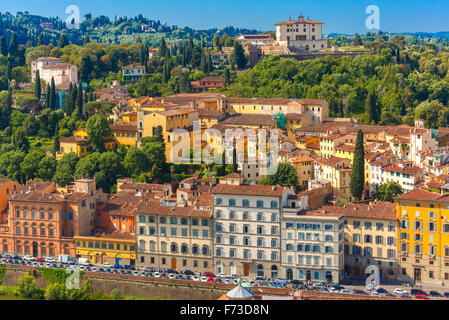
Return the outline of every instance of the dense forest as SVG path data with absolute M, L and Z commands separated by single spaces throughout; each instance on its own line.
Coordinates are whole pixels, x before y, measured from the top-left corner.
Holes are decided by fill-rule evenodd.
M 404 36 L 392 36 L 387 41 L 379 39 L 362 44 L 374 54 L 366 54 L 353 57 L 348 56 L 339 58 L 323 57 L 302 61 L 291 58 L 270 57 L 264 59 L 252 69 L 246 71 L 240 75 L 228 89 L 229 95 L 239 97 L 268 97 L 313 98 L 326 99 L 329 103 L 331 116 L 359 118 L 363 123 L 390 125 L 405 123 L 412 124 L 415 117 L 424 118 L 428 127 L 447 126 L 449 119 L 448 103 L 449 99 L 449 52 L 444 48 L 431 43 L 423 45 L 408 45 Z

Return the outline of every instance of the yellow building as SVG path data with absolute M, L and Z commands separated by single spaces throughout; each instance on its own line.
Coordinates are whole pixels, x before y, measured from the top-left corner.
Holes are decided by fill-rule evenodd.
M 87 258 L 92 264 L 102 264 L 104 263 L 124 265 L 135 265 L 136 259 L 135 235 L 121 231 L 106 234 L 102 234 L 91 236 L 76 236 L 74 237 L 76 245 L 76 252 L 77 258 Z
M 352 169 L 350 165 L 350 161 L 347 159 L 338 158 L 333 156 L 328 159 L 325 159 L 320 163 L 321 167 L 321 171 L 320 178 L 330 181 L 334 195 L 335 195 L 337 200 L 342 201 L 352 201 L 352 197 L 350 193 L 350 180 Z
M 82 157 L 86 156 L 92 152 L 92 148 L 90 142 L 86 138 L 79 136 L 71 136 L 73 137 L 68 137 L 60 139 L 60 151 L 56 153 L 56 159 L 59 160 L 64 155 L 72 152 L 76 154 L 78 157 Z
M 308 157 L 303 157 L 297 156 L 289 159 L 288 160 L 295 168 L 297 173 L 299 184 L 303 185 L 303 186 L 307 187 L 308 183 L 308 181 L 314 179 L 314 161 L 312 158 Z
M 166 150 L 165 150 L 167 162 L 172 162 L 172 150 L 174 145 L 178 143 L 178 141 L 173 141 L 172 136 L 172 132 L 177 129 L 185 129 L 192 132 L 193 122 L 198 120 L 198 112 L 191 108 L 179 108 L 177 109 L 170 109 L 163 111 L 158 111 L 149 113 L 145 113 L 141 110 L 137 112 L 139 138 L 151 136 L 155 136 L 159 127 L 162 128 Z M 191 134 L 189 134 L 189 140 L 193 139 Z
M 308 114 L 292 113 L 288 113 L 285 115 L 286 123 L 286 131 L 293 131 L 304 126 L 307 126 L 312 124 L 311 118 Z
M 336 147 L 341 145 L 341 144 L 345 143 L 345 134 L 339 133 L 334 133 L 336 134 L 332 134 L 321 136 L 320 139 L 320 156 L 323 158 L 329 158 L 335 155 L 335 149 Z
M 351 278 L 366 277 L 365 271 L 367 266 L 374 265 L 379 268 L 381 279 L 396 279 L 398 275 L 397 250 L 397 227 L 396 209 L 394 203 L 376 201 L 368 204 L 346 204 L 343 208 L 330 207 L 331 210 L 341 210 L 345 217 L 344 241 L 345 271 Z
M 111 132 L 112 136 L 115 140 L 118 146 L 119 147 L 123 145 L 127 148 L 137 145 L 137 141 L 138 137 L 137 132 L 137 122 L 130 122 L 126 123 L 122 122 L 118 122 L 110 125 Z
M 399 255 L 400 279 L 406 281 L 412 281 L 431 284 L 449 284 L 449 195 L 443 195 L 419 189 L 414 189 L 394 199 L 397 206 L 397 217 L 399 221 L 399 240 L 397 248 Z

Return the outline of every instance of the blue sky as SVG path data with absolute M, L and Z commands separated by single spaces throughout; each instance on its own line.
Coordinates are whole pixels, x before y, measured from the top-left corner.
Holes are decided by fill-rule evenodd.
M 0 0 L 0 12 L 7 12 L 28 11 L 37 15 L 66 17 L 65 8 L 69 5 L 77 5 L 80 9 L 82 16 L 88 12 L 94 15 L 121 16 L 133 16 L 141 14 L 152 19 L 158 19 L 171 25 L 188 26 L 199 29 L 230 26 L 252 28 L 260 30 L 274 30 L 274 23 L 290 18 L 296 18 L 300 12 L 312 19 L 324 22 L 323 29 L 324 34 L 334 32 L 343 33 L 364 33 L 371 30 L 366 29 L 365 24 L 366 17 L 365 8 L 369 5 L 377 5 L 380 10 L 380 29 L 390 32 L 426 32 L 449 31 L 449 0 L 314 0 L 310 1 L 296 0 L 228 0 L 222 1 L 200 0 L 43 0 Z

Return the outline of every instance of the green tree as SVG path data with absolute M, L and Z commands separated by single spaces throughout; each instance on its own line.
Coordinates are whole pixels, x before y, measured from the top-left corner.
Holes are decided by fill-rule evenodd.
M 6 40 L 4 36 L 0 36 L 0 54 L 6 57 L 8 56 L 8 48 L 6 42 Z
M 14 133 L 12 136 L 12 142 L 16 149 L 24 152 L 27 153 L 29 149 L 29 141 L 26 135 L 26 134 L 25 130 L 21 127 L 19 127 Z
M 94 151 L 103 152 L 105 151 L 104 139 L 111 135 L 109 124 L 106 118 L 102 115 L 94 115 L 88 119 L 86 126 L 88 137 L 93 147 Z
M 45 156 L 45 152 L 41 149 L 36 149 L 31 151 L 25 156 L 23 161 L 21 165 L 21 170 L 24 175 L 24 178 L 27 180 L 33 179 L 37 177 L 38 177 L 38 171 L 40 162 Z
M 127 152 L 125 157 L 123 161 L 123 165 L 126 170 L 131 177 L 136 177 L 140 175 L 140 173 L 145 171 L 149 168 L 148 161 L 145 151 L 141 150 L 136 147 L 130 147 Z
M 44 180 L 45 181 L 51 181 L 53 178 L 56 170 L 57 162 L 55 158 L 46 155 L 40 160 L 37 173 L 38 177 Z
M 359 34 L 357 32 L 356 34 L 355 32 L 353 41 L 352 45 L 355 46 L 361 46 L 362 44 L 361 38 Z
M 84 38 L 83 43 L 83 47 L 87 45 L 89 42 L 90 44 L 90 39 L 88 35 L 85 35 Z
M 298 184 L 299 184 L 296 170 L 293 165 L 287 162 L 279 162 L 278 166 L 275 174 L 267 176 L 259 181 L 260 184 L 269 185 L 278 185 L 297 188 Z
M 364 189 L 365 178 L 365 174 L 364 167 L 365 169 L 364 156 L 364 149 L 363 132 L 359 129 L 356 140 L 353 161 L 353 167 L 351 175 L 350 186 L 350 192 L 353 197 L 358 201 L 360 201 L 362 197 Z
M 51 80 L 50 91 L 49 104 L 49 108 L 54 109 L 52 110 L 56 109 L 56 100 L 57 102 L 55 83 L 53 76 Z
M 239 42 L 235 41 L 234 44 L 234 49 L 232 53 L 232 57 L 233 63 L 234 64 L 240 69 L 246 67 L 248 60 L 245 54 L 244 50 L 242 46 Z
M 367 95 L 365 109 L 370 123 L 374 122 L 376 125 L 379 121 L 379 108 L 378 108 L 376 96 L 373 90 L 370 90 Z
M 401 186 L 397 182 L 391 181 L 385 184 L 377 185 L 373 194 L 373 198 L 377 200 L 389 202 L 394 202 L 394 198 L 400 195 L 404 192 Z
M 56 171 L 53 180 L 58 184 L 63 187 L 73 182 L 77 163 L 78 163 L 79 159 L 75 153 L 71 152 L 71 153 L 66 154 L 58 161 Z
M 69 45 L 69 43 L 65 34 L 61 33 L 58 43 L 58 47 L 60 48 L 64 48 L 65 46 Z
M 41 84 L 39 70 L 37 70 L 36 73 L 36 79 L 34 91 L 36 98 L 39 99 L 41 98 Z
M 40 291 L 37 287 L 34 279 L 29 272 L 26 272 L 23 277 L 20 277 L 18 281 L 18 287 L 17 289 L 20 296 L 27 298 L 36 298 L 36 296 L 38 296 Z

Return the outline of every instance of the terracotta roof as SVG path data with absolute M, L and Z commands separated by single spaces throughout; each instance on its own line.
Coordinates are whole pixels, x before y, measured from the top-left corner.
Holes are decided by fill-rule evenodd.
M 57 63 L 50 63 L 41 67 L 43 68 L 41 69 L 69 69 L 73 67 L 75 67 L 76 66 L 71 64 Z
M 418 167 L 412 166 L 407 166 L 401 167 L 396 164 L 391 164 L 384 167 L 382 167 L 382 170 L 400 173 L 404 173 L 414 175 L 424 171 L 423 170 L 423 169 Z
M 201 117 L 214 117 L 218 118 L 219 117 L 224 116 L 224 114 L 214 109 L 208 108 L 200 108 L 196 111 L 198 111 L 198 116 Z
M 137 123 L 133 122 L 126 123 L 120 122 L 109 125 L 112 131 L 131 131 L 136 132 L 137 130 Z
M 75 143 L 88 143 L 88 139 L 84 137 L 78 136 L 70 136 L 72 137 L 68 137 L 60 139 L 60 142 Z
M 135 240 L 135 234 L 132 234 L 128 232 L 120 231 L 109 232 L 111 233 L 102 232 L 104 233 L 98 232 L 94 234 L 96 235 L 90 236 L 77 236 L 77 238 L 88 237 L 93 237 L 105 239 L 127 240 Z
M 320 99 L 297 99 L 295 101 L 301 104 L 321 104 L 319 105 L 326 103 L 326 100 Z
M 193 108 L 182 108 L 176 109 L 172 108 L 174 109 L 168 109 L 164 111 L 156 111 L 154 112 L 165 116 L 173 116 L 178 115 L 187 114 L 191 113 L 196 112 Z
M 438 201 L 438 199 L 442 197 L 440 194 L 416 188 L 397 197 L 394 199 L 403 200 L 412 200 L 431 201 Z
M 270 115 L 260 114 L 236 114 L 225 119 L 220 123 L 227 125 L 247 125 L 262 126 L 266 126 L 275 127 L 277 124 L 277 120 Z
M 341 208 L 344 215 L 347 217 L 375 219 L 390 220 L 397 220 L 396 207 L 395 203 L 376 201 L 369 204 L 348 204 Z
M 304 116 L 304 114 L 296 113 L 289 113 L 285 114 L 286 121 L 287 120 L 301 120 Z
M 226 99 L 228 103 L 247 103 L 258 105 L 262 105 L 260 104 L 267 105 L 286 105 L 292 102 L 292 99 L 282 98 L 237 98 L 229 97 Z
M 287 25 L 292 24 L 323 24 L 322 22 L 311 20 L 290 20 L 290 19 L 282 22 L 276 23 L 276 25 L 280 25 L 285 24 Z
M 227 194 L 242 195 L 265 196 L 279 197 L 289 188 L 280 186 L 258 185 L 241 185 L 221 184 L 217 184 L 212 191 L 213 194 Z
M 346 144 L 342 144 L 340 145 L 335 147 L 336 150 L 340 150 L 353 152 L 355 150 L 355 146 L 353 145 Z
M 166 215 L 173 216 L 192 217 L 209 218 L 213 215 L 211 210 L 198 210 L 191 206 L 186 206 L 182 207 L 178 206 L 163 205 L 160 201 L 144 201 L 137 207 L 136 214 L 143 214 Z
M 132 64 L 122 67 L 122 69 L 144 69 L 145 67 L 141 65 L 137 64 Z

